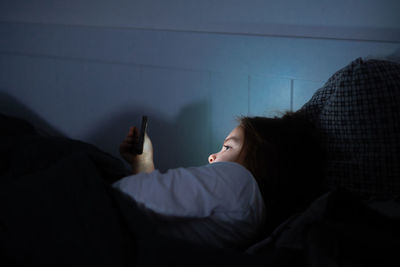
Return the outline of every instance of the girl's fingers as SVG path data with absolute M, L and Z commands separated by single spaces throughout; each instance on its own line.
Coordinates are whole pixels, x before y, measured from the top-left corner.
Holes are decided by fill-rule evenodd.
M 136 138 L 132 137 L 129 136 L 125 138 L 124 141 L 124 142 L 131 143 L 132 143 L 136 140 L 134 139 Z
M 137 143 L 138 141 L 138 136 L 139 136 L 137 128 L 135 126 L 131 126 L 133 127 L 130 127 L 127 137 L 125 138 L 123 142 L 130 143 Z
M 138 137 L 139 133 L 138 134 L 138 130 L 135 126 L 131 126 L 133 127 L 130 127 L 128 136 L 137 137 Z
M 125 141 L 121 143 L 120 146 L 123 147 L 130 147 L 134 145 L 133 143 L 127 142 L 125 142 Z

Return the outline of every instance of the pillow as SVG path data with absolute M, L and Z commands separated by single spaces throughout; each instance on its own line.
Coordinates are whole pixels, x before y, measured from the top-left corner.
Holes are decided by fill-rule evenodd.
M 323 144 L 327 152 L 326 177 L 329 187 L 343 187 L 350 191 L 369 197 L 375 197 L 387 199 L 400 196 L 400 100 L 400 64 L 389 61 L 372 59 L 366 60 L 358 58 L 336 73 L 324 84 L 300 110 L 306 114 L 323 133 Z

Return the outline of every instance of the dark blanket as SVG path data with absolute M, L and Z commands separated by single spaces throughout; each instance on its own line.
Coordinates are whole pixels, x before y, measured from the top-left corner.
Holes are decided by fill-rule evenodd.
M 306 266 L 310 267 L 337 266 L 400 266 L 400 259 L 398 255 L 400 248 L 400 203 L 396 201 L 383 202 L 372 200 L 366 201 L 342 188 L 338 187 L 315 200 L 303 213 L 294 215 L 276 229 L 269 237 L 249 248 L 247 252 L 258 255 L 262 255 L 279 266 Z
M 121 162 L 88 144 L 64 138 L 39 135 L 31 125 L 21 120 L 4 116 L 1 116 L 0 124 L 1 130 L 0 149 L 1 153 L 0 206 L 1 253 L 5 262 L 16 265 L 59 266 L 93 266 L 122 266 L 131 265 L 133 258 L 134 246 L 120 213 L 108 183 L 124 174 L 125 170 Z

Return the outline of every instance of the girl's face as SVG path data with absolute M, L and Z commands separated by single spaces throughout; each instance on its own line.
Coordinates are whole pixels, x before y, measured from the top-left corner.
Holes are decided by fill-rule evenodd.
M 242 127 L 238 126 L 238 127 L 234 128 L 231 132 L 226 138 L 223 144 L 222 148 L 219 152 L 212 154 L 208 157 L 209 164 L 216 162 L 236 162 L 242 164 L 243 160 L 240 153 L 244 142 L 244 131 Z

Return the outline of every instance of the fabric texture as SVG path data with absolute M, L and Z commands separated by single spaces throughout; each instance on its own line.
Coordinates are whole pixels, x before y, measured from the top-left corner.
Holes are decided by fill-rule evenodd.
M 294 215 L 278 227 L 268 238 L 248 248 L 247 253 L 266 256 L 267 260 L 273 260 L 277 265 L 270 266 L 306 266 L 311 267 L 334 266 L 400 266 L 398 253 L 400 246 L 399 213 L 387 212 L 386 207 L 400 208 L 400 203 L 393 201 L 386 202 L 384 212 L 376 208 L 377 202 L 373 201 L 363 201 L 355 194 L 342 189 L 334 189 L 315 200 L 303 213 Z
M 116 182 L 113 186 L 129 196 L 148 212 L 159 226 L 160 232 L 174 238 L 190 241 L 208 246 L 224 248 L 239 248 L 251 244 L 255 239 L 265 220 L 265 212 L 264 203 L 256 181 L 250 172 L 239 164 L 231 162 L 218 162 L 211 164 L 197 167 L 170 169 L 165 173 L 161 173 L 157 170 L 150 173 L 141 173 L 126 177 Z
M 358 58 L 334 74 L 313 96 L 300 110 L 304 113 L 314 122 L 324 135 L 324 143 L 327 153 L 326 177 L 330 188 L 338 186 L 367 197 L 382 198 L 397 198 L 400 194 L 400 67 L 400 63 L 375 59 L 365 60 Z

